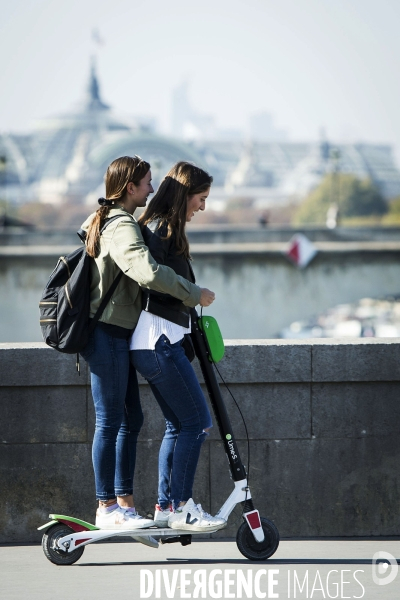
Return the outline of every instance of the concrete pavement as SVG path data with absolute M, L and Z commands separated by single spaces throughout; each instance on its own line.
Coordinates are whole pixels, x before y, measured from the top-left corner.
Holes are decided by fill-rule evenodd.
M 314 598 L 363 598 L 367 600 L 398 600 L 400 596 L 400 569 L 393 581 L 382 585 L 377 584 L 394 577 L 397 562 L 387 567 L 373 567 L 372 558 L 375 553 L 382 551 L 400 559 L 400 540 L 330 540 L 282 541 L 275 555 L 264 563 L 250 562 L 240 554 L 234 541 L 206 540 L 194 541 L 191 546 L 183 547 L 179 544 L 161 546 L 157 551 L 135 542 L 127 543 L 89 544 L 80 560 L 71 567 L 58 567 L 49 562 L 38 545 L 22 546 L 0 545 L 0 600 L 30 600 L 111 599 L 138 600 L 142 598 L 256 598 Z

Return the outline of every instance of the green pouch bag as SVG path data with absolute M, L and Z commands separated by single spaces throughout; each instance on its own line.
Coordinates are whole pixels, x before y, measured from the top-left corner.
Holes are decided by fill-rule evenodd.
M 218 362 L 224 357 L 225 348 L 221 332 L 215 318 L 208 316 L 203 316 L 198 318 L 198 323 L 200 330 L 204 333 L 208 346 L 210 354 L 209 358 L 210 362 Z

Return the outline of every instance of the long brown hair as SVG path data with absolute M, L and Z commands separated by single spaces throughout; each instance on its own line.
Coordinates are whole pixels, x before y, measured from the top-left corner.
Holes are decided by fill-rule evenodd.
M 187 201 L 190 196 L 208 191 L 214 179 L 204 170 L 188 162 L 181 161 L 175 164 L 167 174 L 161 183 L 159 188 L 143 213 L 138 220 L 142 227 L 154 220 L 160 220 L 160 226 L 166 225 L 167 229 L 166 240 L 174 234 L 178 254 L 183 254 L 189 259 L 189 245 L 185 231 L 187 211 Z
M 87 253 L 92 257 L 97 257 L 99 250 L 100 231 L 113 205 L 124 199 L 127 189 L 127 185 L 131 182 L 138 185 L 150 169 L 150 164 L 136 155 L 132 157 L 126 156 L 115 159 L 109 166 L 105 175 L 106 201 L 108 205 L 103 205 L 97 210 L 93 219 L 90 224 L 87 232 L 86 241 Z

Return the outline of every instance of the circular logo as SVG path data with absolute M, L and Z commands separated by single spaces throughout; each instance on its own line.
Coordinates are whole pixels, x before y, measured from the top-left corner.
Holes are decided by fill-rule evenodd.
M 231 434 L 227 434 L 226 437 L 227 440 L 231 440 L 232 437 Z
M 398 573 L 398 566 L 397 561 L 394 556 L 387 552 L 379 551 L 374 554 L 372 560 L 372 574 L 374 583 L 381 586 L 386 585 L 392 582 L 396 577 Z

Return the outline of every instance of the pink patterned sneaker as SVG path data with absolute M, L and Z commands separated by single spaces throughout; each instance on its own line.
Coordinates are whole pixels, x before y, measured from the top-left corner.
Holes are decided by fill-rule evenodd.
M 163 509 L 157 504 L 156 503 L 155 508 L 154 522 L 156 526 L 161 528 L 164 527 L 168 527 L 168 520 L 171 513 L 173 513 L 173 510 L 171 506 L 166 509 Z
M 125 509 L 119 507 L 109 512 L 103 512 L 98 509 L 97 508 L 95 526 L 101 529 L 120 529 L 129 530 L 140 529 L 154 526 L 154 521 L 150 519 L 146 519 L 135 513 L 130 512 Z

